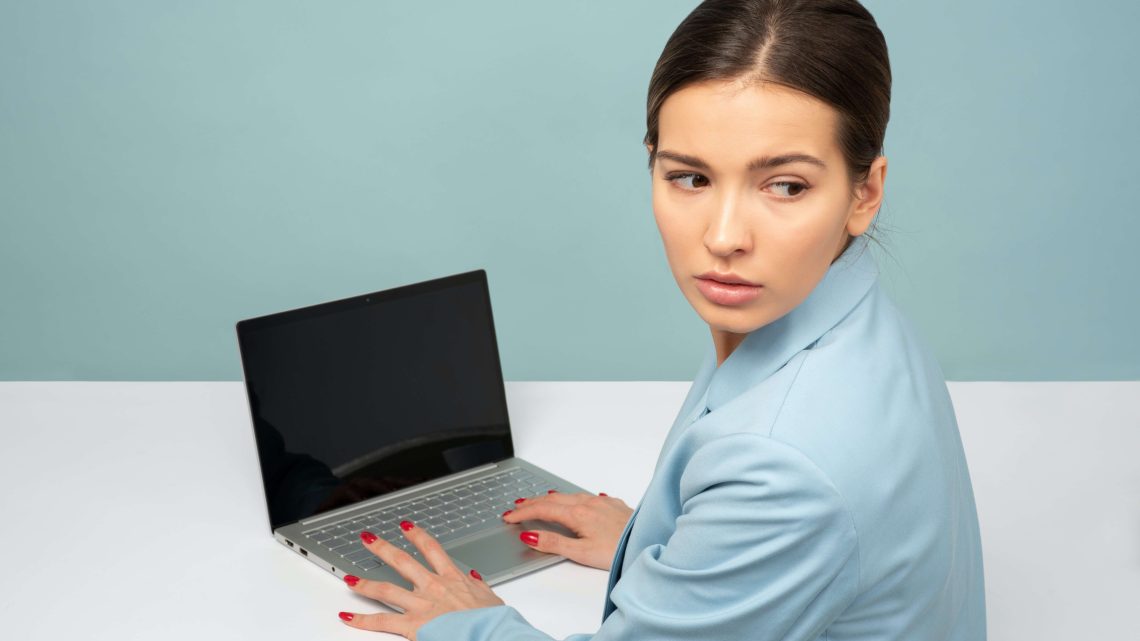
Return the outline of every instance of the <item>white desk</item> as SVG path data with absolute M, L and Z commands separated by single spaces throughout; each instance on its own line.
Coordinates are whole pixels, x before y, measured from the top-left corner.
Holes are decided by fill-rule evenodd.
M 269 534 L 242 385 L 226 383 L 0 383 L 0 546 L 5 554 L 0 580 L 0 635 L 7 639 L 349 639 L 386 638 L 347 628 L 335 616 L 339 610 L 368 610 L 370 602 L 349 592 L 338 580 L 274 542 Z M 982 527 L 990 640 L 1140 639 L 1133 612 L 1140 599 L 1140 383 L 950 383 L 973 479 Z M 517 454 L 594 491 L 603 491 L 635 505 L 648 481 L 661 442 L 687 390 L 689 383 L 568 383 L 519 382 L 506 384 Z M 607 574 L 566 562 L 495 587 L 498 594 L 539 628 L 559 638 L 575 632 L 592 632 L 599 626 Z

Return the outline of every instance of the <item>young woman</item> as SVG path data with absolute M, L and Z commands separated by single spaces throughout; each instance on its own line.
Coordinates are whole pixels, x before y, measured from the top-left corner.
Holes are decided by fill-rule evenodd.
M 596 633 L 570 636 L 570 641 L 623 639 L 702 640 L 982 640 L 986 636 L 982 561 L 975 503 L 951 402 L 936 358 L 879 286 L 866 233 L 882 202 L 887 163 L 881 152 L 888 117 L 891 77 L 885 41 L 872 16 L 856 0 L 706 0 L 687 17 L 668 41 L 650 81 L 646 138 L 655 216 L 672 273 L 687 300 L 711 328 L 710 348 L 660 454 L 653 478 L 635 514 L 618 498 L 555 494 L 525 498 L 504 520 L 540 519 L 564 523 L 579 535 L 570 539 L 549 531 L 523 533 L 526 543 L 611 572 L 601 627 Z M 549 639 L 502 602 L 477 576 L 462 575 L 429 534 L 405 522 L 405 533 L 435 570 L 431 571 L 395 547 L 365 533 L 365 545 L 416 585 L 412 593 L 388 583 L 348 579 L 354 591 L 401 608 L 404 614 L 340 614 L 348 625 L 428 641 Z

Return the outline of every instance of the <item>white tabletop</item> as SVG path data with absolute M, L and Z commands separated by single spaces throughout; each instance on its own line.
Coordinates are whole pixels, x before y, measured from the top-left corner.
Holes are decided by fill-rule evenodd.
M 348 591 L 342 582 L 279 545 L 270 536 L 244 393 L 241 383 L 0 383 L 0 434 L 3 438 L 0 490 L 0 548 L 5 556 L 0 577 L 0 629 L 8 639 L 328 639 L 399 638 L 347 629 L 335 616 L 342 610 L 368 610 L 373 603 Z M 1114 383 L 949 383 L 975 487 L 982 529 L 990 639 L 1140 638 L 1132 611 L 1140 599 L 1140 382 Z M 647 483 L 661 443 L 689 386 L 687 382 L 509 382 L 506 387 L 517 454 L 595 492 L 603 491 L 635 506 Z M 537 627 L 558 638 L 598 629 L 607 573 L 565 562 L 496 586 L 496 592 Z

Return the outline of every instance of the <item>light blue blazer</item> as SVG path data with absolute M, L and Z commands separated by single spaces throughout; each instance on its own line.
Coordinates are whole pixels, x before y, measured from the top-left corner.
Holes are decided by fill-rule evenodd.
M 740 640 L 983 641 L 986 636 L 982 555 L 976 509 L 955 415 L 940 366 L 929 348 L 880 287 L 865 235 L 848 247 L 806 299 L 784 317 L 749 334 L 719 368 L 712 344 L 660 453 L 653 478 L 625 530 L 613 561 L 600 630 L 572 636 L 567 641 L 645 640 L 692 641 Z M 444 614 L 420 627 L 418 641 L 550 640 L 506 605 Z

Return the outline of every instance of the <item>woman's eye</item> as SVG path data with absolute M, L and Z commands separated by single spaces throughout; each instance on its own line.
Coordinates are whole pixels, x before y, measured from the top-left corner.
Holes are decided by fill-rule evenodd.
M 793 198 L 806 191 L 807 185 L 799 182 L 785 181 L 771 183 L 774 187 L 786 189 L 790 190 L 790 193 L 782 194 L 786 197 Z
M 710 184 L 706 176 L 691 172 L 680 172 L 667 175 L 666 180 L 677 185 L 682 189 L 688 191 L 695 191 Z M 787 199 L 795 198 L 808 189 L 808 185 L 800 182 L 790 181 L 780 181 L 771 184 L 778 190 L 777 194 Z
M 689 190 L 695 190 L 708 184 L 708 179 L 700 174 L 687 172 L 683 173 L 675 173 L 669 175 L 665 178 L 669 181 L 679 185 L 682 189 Z

